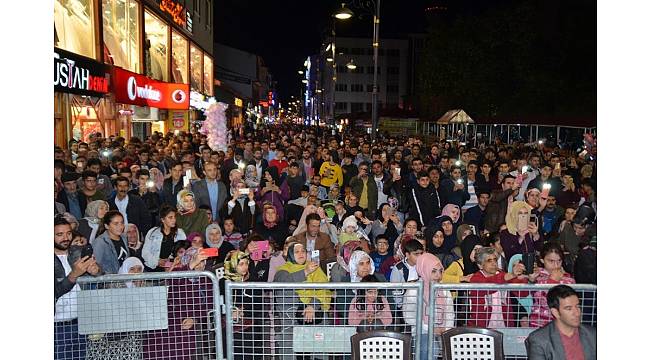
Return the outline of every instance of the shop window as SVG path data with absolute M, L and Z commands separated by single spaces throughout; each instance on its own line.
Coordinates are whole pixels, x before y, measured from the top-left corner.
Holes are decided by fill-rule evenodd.
M 204 94 L 211 96 L 213 95 L 213 64 L 212 59 L 208 56 L 204 54 L 203 61 L 203 68 L 204 66 L 203 76 Z
M 138 3 L 134 0 L 117 1 L 109 0 L 102 0 L 103 18 L 103 32 L 104 50 L 105 54 L 104 58 L 105 62 L 135 72 L 140 72 L 140 38 L 138 8 Z
M 145 42 L 144 46 L 145 52 L 145 65 L 146 75 L 154 79 L 165 81 L 169 81 L 168 70 L 168 64 L 169 40 L 168 35 L 169 27 L 163 22 L 149 12 L 145 10 Z
M 77 54 L 96 59 L 95 46 L 94 1 L 92 0 L 54 0 L 54 46 Z
M 172 30 L 172 58 L 171 56 L 172 81 L 176 83 L 189 83 L 188 70 L 188 47 L 189 45 L 188 40 L 176 32 Z
M 203 59 L 203 54 L 201 50 L 192 45 L 190 47 L 190 70 L 191 74 L 190 79 L 190 85 L 191 89 L 202 93 L 203 67 L 202 61 Z

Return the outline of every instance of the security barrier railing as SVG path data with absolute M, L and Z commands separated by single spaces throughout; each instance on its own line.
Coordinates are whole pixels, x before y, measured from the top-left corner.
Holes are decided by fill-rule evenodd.
M 496 329 L 504 334 L 504 353 L 507 359 L 526 359 L 524 341 L 530 333 L 553 319 L 545 302 L 546 291 L 554 285 L 488 284 L 431 284 L 429 293 L 425 295 L 422 282 L 395 283 L 262 283 L 225 281 L 225 291 L 220 295 L 218 278 L 210 272 L 169 272 L 79 278 L 73 297 L 68 299 L 64 317 L 55 322 L 55 359 L 229 359 L 349 359 L 351 352 L 351 336 L 359 332 L 378 329 L 385 329 L 411 335 L 413 359 L 433 359 L 441 356 L 439 336 L 443 329 L 464 326 L 475 326 Z M 572 285 L 581 299 L 582 323 L 596 327 L 597 289 L 595 285 Z
M 55 359 L 161 359 L 223 359 L 219 302 L 219 291 L 218 282 L 214 273 L 190 271 L 117 275 L 107 275 L 99 277 L 83 277 L 79 279 L 66 309 L 72 319 L 55 322 Z
M 351 336 L 358 332 L 380 329 L 385 329 L 409 334 L 413 337 L 412 350 L 417 360 L 422 323 L 419 319 L 424 297 L 422 283 L 244 283 L 227 281 L 224 293 L 226 307 L 225 322 L 228 359 L 298 359 L 302 357 L 321 359 L 346 359 L 351 355 Z

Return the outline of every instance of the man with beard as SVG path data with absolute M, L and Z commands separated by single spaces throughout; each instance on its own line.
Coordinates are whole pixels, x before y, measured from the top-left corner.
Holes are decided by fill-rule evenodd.
M 261 178 L 264 173 L 268 167 L 269 165 L 268 161 L 263 158 L 262 148 L 255 148 L 254 150 L 252 160 L 248 161 L 248 165 L 255 165 L 258 176 L 258 179 Z
M 80 175 L 76 173 L 69 172 L 63 174 L 61 178 L 64 188 L 59 193 L 57 197 L 57 202 L 62 203 L 65 207 L 67 212 L 71 213 L 75 218 L 80 219 L 83 217 L 87 204 L 86 197 L 82 192 L 77 190 L 77 181 Z
M 419 226 L 426 226 L 436 217 L 441 214 L 440 203 L 440 198 L 438 192 L 430 182 L 429 175 L 425 172 L 422 171 L 417 174 L 417 186 L 416 186 L 409 190 L 404 198 L 407 199 L 408 205 L 408 211 L 409 217 L 416 219 Z
M 477 191 L 478 204 L 468 209 L 464 215 L 463 219 L 466 224 L 474 225 L 477 231 L 477 235 L 485 229 L 485 222 L 486 216 L 487 206 L 489 202 L 491 194 L 490 190 L 486 188 L 479 188 L 478 193 Z
M 93 275 L 98 275 L 100 271 L 93 256 L 85 256 L 74 262 L 71 266 L 68 260 L 69 250 L 72 240 L 72 227 L 63 217 L 55 217 L 54 222 L 54 289 L 55 296 L 54 337 L 55 359 L 74 358 L 85 358 L 86 343 L 85 336 L 79 336 L 78 330 L 76 298 L 80 289 L 76 282 L 78 278 L 87 272 Z

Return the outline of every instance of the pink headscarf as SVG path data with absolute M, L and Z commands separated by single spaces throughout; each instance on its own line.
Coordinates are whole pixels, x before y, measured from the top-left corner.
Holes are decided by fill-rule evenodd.
M 428 317 L 427 313 L 429 308 L 428 304 L 431 278 L 431 274 L 434 267 L 439 268 L 444 268 L 438 257 L 429 253 L 424 253 L 417 258 L 416 263 L 416 269 L 417 273 L 424 283 L 423 289 L 424 291 L 424 296 L 425 310 L 423 316 L 423 323 L 428 323 Z M 444 296 L 442 292 L 437 292 L 436 304 L 442 307 L 445 306 Z M 435 313 L 437 317 L 442 316 L 442 314 Z
M 448 204 L 442 209 L 441 214 L 441 216 L 448 216 L 453 219 L 452 220 L 455 225 L 458 221 L 459 221 L 461 213 L 461 211 L 458 205 L 452 204 Z M 454 208 L 458 210 L 458 214 L 456 218 L 454 220 L 454 216 L 452 216 L 452 211 Z

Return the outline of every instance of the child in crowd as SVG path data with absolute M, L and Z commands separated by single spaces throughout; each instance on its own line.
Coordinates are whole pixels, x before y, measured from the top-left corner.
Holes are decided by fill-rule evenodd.
M 234 220 L 230 215 L 224 219 L 224 231 L 222 235 L 223 239 L 233 245 L 234 249 L 240 249 L 240 243 L 243 238 L 242 234 L 238 232 L 235 228 Z
M 384 328 L 392 323 L 392 316 L 389 304 L 385 296 L 382 295 L 378 289 L 358 289 L 357 294 L 353 299 L 349 307 L 349 312 L 348 321 L 350 325 L 358 326 L 358 332 L 374 330 Z M 361 281 L 363 283 L 371 283 L 380 282 L 378 278 L 373 274 L 364 277 Z
M 380 269 L 382 264 L 385 260 L 393 255 L 389 250 L 390 248 L 389 244 L 388 239 L 383 233 L 375 238 L 375 251 L 371 252 L 370 255 L 374 263 L 376 269 Z M 390 275 L 383 274 L 388 278 Z

